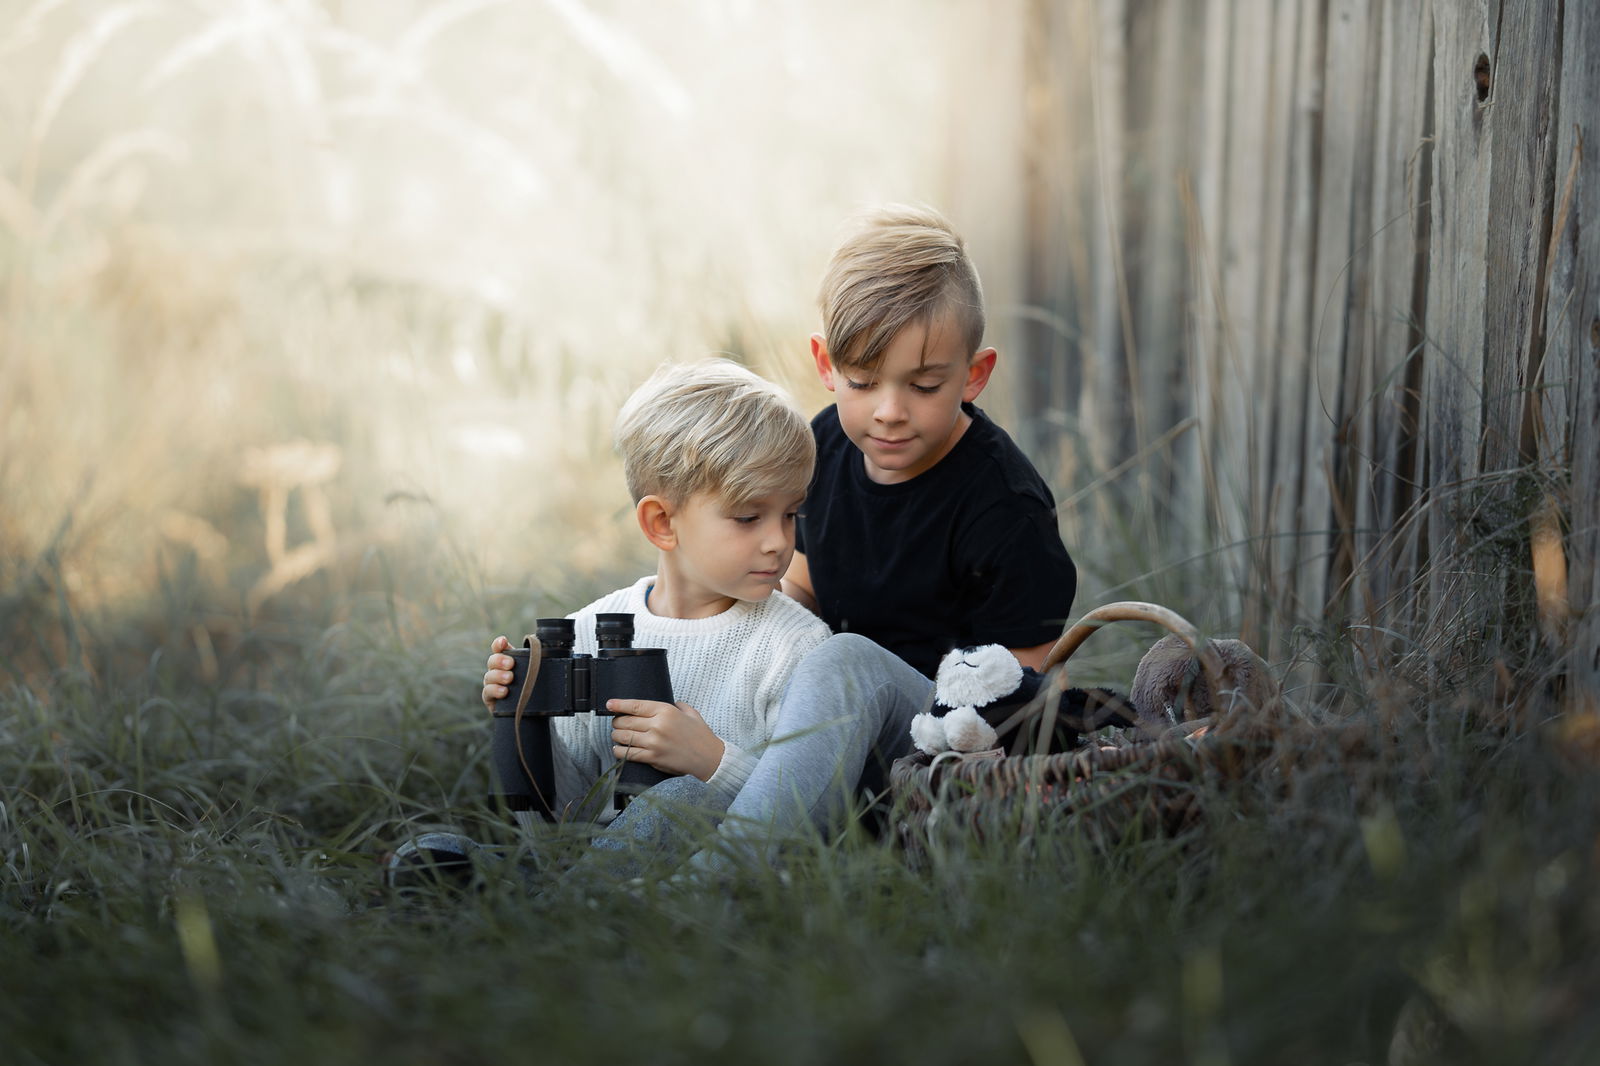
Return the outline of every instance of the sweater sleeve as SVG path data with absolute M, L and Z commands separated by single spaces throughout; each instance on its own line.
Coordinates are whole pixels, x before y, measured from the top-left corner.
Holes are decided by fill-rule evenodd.
M 730 798 L 738 793 L 748 780 L 757 762 L 756 757 L 733 743 L 724 740 L 724 750 L 723 757 L 717 769 L 707 783 L 708 787 L 716 794 Z

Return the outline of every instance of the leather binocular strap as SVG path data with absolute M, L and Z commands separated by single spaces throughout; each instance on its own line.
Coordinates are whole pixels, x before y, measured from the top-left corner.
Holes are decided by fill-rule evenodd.
M 521 720 L 535 684 L 541 663 L 542 647 L 537 635 L 525 635 L 523 647 L 529 651 L 527 670 L 513 717 L 515 742 L 518 760 L 529 781 L 533 784 L 534 790 L 546 810 L 553 810 L 551 798 L 545 796 L 527 760 L 521 730 Z
M 520 718 L 531 696 L 541 663 L 541 645 L 536 635 L 526 635 L 524 641 L 524 648 L 529 651 L 527 671 L 517 702 L 514 715 Z

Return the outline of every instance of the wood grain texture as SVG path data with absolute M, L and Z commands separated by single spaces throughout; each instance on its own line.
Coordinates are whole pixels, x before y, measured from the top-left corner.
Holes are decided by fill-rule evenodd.
M 1570 468 L 1570 482 L 1557 488 L 1567 501 L 1566 555 L 1571 616 L 1566 659 L 1570 708 L 1590 714 L 1600 714 L 1600 165 L 1600 50 L 1600 27 L 1593 18 L 1579 18 L 1569 9 L 1563 27 L 1556 138 L 1557 208 L 1568 204 L 1561 225 L 1555 229 L 1546 314 L 1546 344 L 1541 412 L 1541 457 L 1547 470 L 1557 473 Z
M 1274 659 L 1291 656 L 1296 624 L 1352 623 L 1385 633 L 1364 649 L 1374 663 L 1423 652 L 1439 677 L 1511 647 L 1533 602 L 1529 514 L 1562 515 L 1571 632 L 1559 638 L 1577 692 L 1600 687 L 1600 262 L 1600 183 L 1592 157 L 1600 156 L 1600 28 L 1573 0 L 1178 0 L 1052 5 L 1032 0 L 1027 8 L 1051 23 L 1052 56 L 1095 69 L 1058 78 L 1051 90 L 1076 94 L 1079 105 L 1048 116 L 1072 148 L 1038 149 L 1040 164 L 1059 167 L 1028 201 L 1030 218 L 1049 213 L 1053 239 L 1032 247 L 1051 299 L 1084 351 L 1078 381 L 1052 377 L 1049 403 L 1094 443 L 1096 467 L 1119 462 L 1190 417 L 1198 430 L 1142 473 L 1140 491 L 1160 493 L 1170 517 L 1139 516 L 1162 534 L 1149 550 L 1175 560 L 1200 553 L 1226 586 L 1204 608 L 1239 624 Z

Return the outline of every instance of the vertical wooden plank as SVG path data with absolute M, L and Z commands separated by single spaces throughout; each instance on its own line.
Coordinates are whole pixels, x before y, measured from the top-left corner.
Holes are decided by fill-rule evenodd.
M 1353 561 L 1353 535 L 1357 491 L 1353 423 L 1372 386 L 1372 367 L 1364 357 L 1361 335 L 1370 307 L 1373 155 L 1375 62 L 1378 52 L 1373 40 L 1372 0 L 1334 0 L 1329 9 L 1320 211 L 1317 241 L 1316 328 L 1313 351 L 1316 393 L 1307 414 L 1311 444 L 1306 481 L 1325 490 L 1321 498 L 1308 495 L 1307 522 L 1323 521 L 1321 537 L 1315 524 L 1307 528 L 1310 544 L 1320 544 L 1327 553 L 1325 565 L 1306 567 L 1306 603 L 1320 605 L 1323 612 L 1339 612 Z
M 1600 98 L 1600 23 L 1569 6 L 1565 12 L 1556 120 L 1559 127 L 1555 186 L 1558 220 L 1546 313 L 1548 341 L 1544 369 L 1544 409 L 1541 458 L 1552 469 L 1570 468 L 1568 529 L 1565 541 L 1571 621 L 1567 667 L 1569 709 L 1589 715 L 1600 715 L 1600 116 L 1593 103 Z M 1582 160 L 1575 173 L 1570 168 L 1581 153 Z M 1567 201 L 1567 175 L 1574 177 Z
M 1472 505 L 1464 488 L 1477 480 L 1482 429 L 1487 247 L 1491 147 L 1484 122 L 1490 87 L 1482 79 L 1494 47 L 1492 34 L 1499 8 L 1488 0 L 1459 0 L 1434 6 L 1435 27 L 1433 197 L 1427 313 L 1428 345 L 1425 376 L 1427 436 L 1429 452 L 1430 630 L 1449 642 L 1436 666 L 1446 676 L 1472 656 L 1489 610 L 1489 579 L 1471 563 Z
M 1416 444 L 1419 400 L 1406 371 L 1421 358 L 1421 317 L 1425 310 L 1417 302 L 1426 285 L 1427 200 L 1430 188 L 1426 149 L 1432 130 L 1427 126 L 1432 37 L 1431 7 L 1406 0 L 1385 0 L 1383 10 L 1373 187 L 1373 220 L 1382 229 L 1374 236 L 1372 312 L 1363 331 L 1376 388 L 1361 420 L 1358 449 L 1369 458 L 1364 475 L 1369 487 L 1358 498 L 1356 560 L 1360 580 L 1355 611 L 1373 624 L 1370 662 L 1379 663 L 1377 626 L 1389 631 L 1408 617 L 1415 600 L 1416 537 L 1421 526 L 1412 508 L 1417 498 Z
M 1261 265 L 1257 306 L 1259 363 L 1254 392 L 1259 396 L 1278 397 L 1286 372 L 1304 364 L 1304 350 L 1298 336 L 1285 335 L 1283 312 L 1287 272 L 1306 254 L 1303 249 L 1288 247 L 1292 205 L 1290 199 L 1292 149 L 1299 118 L 1296 107 L 1298 38 L 1303 4 L 1277 3 L 1270 6 L 1268 68 L 1265 89 L 1262 216 L 1259 246 Z M 1278 457 L 1275 443 L 1284 410 L 1279 402 L 1255 405 L 1255 439 L 1250 460 L 1252 487 L 1247 525 L 1252 541 L 1254 569 L 1247 591 L 1241 636 L 1255 647 L 1267 647 L 1277 549 L 1274 501 Z
M 1183 343 L 1184 241 L 1178 179 L 1187 160 L 1180 131 L 1191 128 L 1189 5 L 1180 0 L 1164 0 L 1139 9 L 1144 47 L 1136 53 L 1149 57 L 1140 74 L 1127 82 L 1134 131 L 1130 151 L 1145 165 L 1129 169 L 1129 188 L 1133 201 L 1127 215 L 1138 222 L 1136 234 L 1129 237 L 1135 251 L 1129 263 L 1141 391 L 1133 398 L 1143 410 L 1147 432 L 1154 437 L 1177 424 L 1189 413 L 1180 364 Z M 1168 528 L 1187 531 L 1194 516 L 1173 505 L 1180 484 L 1194 484 L 1199 471 L 1188 462 L 1194 454 L 1189 434 L 1168 453 L 1151 457 L 1150 495 L 1164 505 L 1158 521 Z
M 1181 340 L 1170 378 L 1175 400 L 1175 414 L 1196 419 L 1195 428 L 1176 441 L 1174 462 L 1179 474 L 1172 497 L 1175 525 L 1187 543 L 1201 549 L 1213 543 L 1209 473 L 1209 445 L 1203 423 L 1205 384 L 1204 352 L 1208 350 L 1202 330 L 1206 288 L 1202 258 L 1196 251 L 1202 245 L 1197 186 L 1203 182 L 1205 135 L 1209 96 L 1197 89 L 1219 76 L 1206 27 L 1217 14 L 1217 3 L 1173 0 L 1182 57 L 1179 100 L 1169 110 L 1166 134 L 1172 141 L 1178 161 L 1173 173 L 1173 190 L 1181 218 L 1179 287 L 1170 296 L 1182 315 Z
M 1100 267 L 1093 257 L 1091 241 L 1096 218 L 1095 133 L 1089 95 L 1094 53 L 1092 8 L 1082 0 L 1067 4 L 1049 3 L 1055 90 L 1052 172 L 1059 238 L 1054 252 L 1057 287 L 1052 308 L 1052 327 L 1059 333 L 1063 364 L 1050 416 L 1061 446 L 1058 463 L 1064 473 L 1076 472 L 1076 484 L 1101 477 L 1106 468 L 1094 462 L 1089 435 L 1097 414 L 1087 402 L 1090 375 L 1093 371 L 1092 301 L 1093 279 Z M 1107 527 L 1110 494 L 1098 491 L 1069 521 L 1079 522 L 1079 535 L 1097 535 Z
M 1094 282 L 1103 268 L 1094 255 L 1093 243 L 1099 212 L 1095 167 L 1096 135 L 1091 99 L 1096 54 L 1092 5 L 1082 0 L 1060 3 L 1043 0 L 1049 14 L 1053 56 L 1061 66 L 1055 75 L 1055 90 L 1061 99 L 1053 118 L 1060 147 L 1056 193 L 1065 241 L 1059 254 L 1061 287 L 1058 297 L 1069 364 L 1058 403 L 1077 454 L 1062 457 L 1065 464 L 1077 464 L 1087 480 L 1107 469 L 1094 455 L 1097 418 L 1093 400 L 1096 366 L 1093 309 Z M 1103 494 L 1097 494 L 1093 503 L 1102 507 Z
M 1301 537 L 1304 494 L 1304 468 L 1307 426 L 1303 417 L 1310 393 L 1313 324 L 1313 287 L 1318 185 L 1318 140 L 1323 100 L 1324 0 L 1300 0 L 1293 53 L 1294 85 L 1284 239 L 1285 252 L 1279 314 L 1283 355 L 1274 398 L 1275 413 L 1269 503 L 1273 535 L 1267 546 L 1273 608 L 1267 646 L 1270 659 L 1285 659 L 1293 652 L 1287 638 L 1293 621 L 1305 616 L 1298 595 L 1297 575 L 1302 568 L 1305 553 Z
M 1551 124 L 1559 67 L 1561 0 L 1502 0 L 1500 30 L 1489 66 L 1490 90 L 1484 118 L 1495 149 L 1489 185 L 1486 274 L 1483 469 L 1492 474 L 1522 466 L 1524 456 L 1523 427 L 1532 363 L 1542 355 L 1545 258 L 1550 234 L 1556 145 Z
M 1219 283 L 1225 224 L 1229 126 L 1228 118 L 1229 86 L 1233 70 L 1231 22 L 1235 6 L 1228 0 L 1210 0 L 1203 15 L 1199 116 L 1190 132 L 1194 162 L 1190 177 L 1191 200 L 1188 204 L 1188 241 L 1193 292 L 1190 344 L 1190 381 L 1199 428 L 1200 465 L 1202 478 L 1200 504 L 1207 523 L 1207 542 L 1220 546 L 1213 557 L 1230 576 L 1226 581 L 1231 588 L 1243 587 L 1238 549 L 1220 548 L 1236 540 L 1238 501 L 1228 495 L 1219 479 L 1229 452 L 1226 440 L 1232 429 L 1226 423 L 1226 395 L 1238 385 L 1227 377 L 1221 309 L 1225 298 Z
M 1050 408 L 1064 389 L 1061 376 L 1067 363 L 1065 339 L 1060 328 L 1053 328 L 1052 316 L 1058 314 L 1057 295 L 1061 287 L 1057 269 L 1061 235 L 1057 229 L 1056 184 L 1053 149 L 1062 133 L 1055 125 L 1054 42 L 1051 30 L 1051 6 L 1043 0 L 1025 0 L 1020 21 L 1023 75 L 1022 194 L 1024 219 L 1020 330 L 1022 372 L 1016 376 L 1020 426 L 1019 442 L 1052 481 L 1070 483 L 1071 473 L 1060 469 L 1054 461 L 1057 450 L 1047 446 L 1060 432 L 1060 425 L 1051 425 Z
M 1232 587 L 1243 590 L 1255 584 L 1262 569 L 1260 542 L 1252 539 L 1254 517 L 1264 506 L 1253 476 L 1261 437 L 1258 406 L 1250 402 L 1270 379 L 1271 360 L 1261 331 L 1262 243 L 1266 230 L 1268 160 L 1274 156 L 1267 118 L 1271 79 L 1272 13 L 1270 0 L 1235 0 L 1230 35 L 1230 73 L 1226 119 L 1228 133 L 1222 227 L 1214 243 L 1220 292 L 1216 311 L 1219 321 L 1219 388 L 1215 403 L 1217 484 L 1226 512 L 1217 529 L 1224 543 L 1238 546 L 1228 553 L 1237 577 Z
M 1010 310 L 1017 315 L 1028 365 L 1017 379 L 1019 408 L 1024 412 L 1022 446 L 1057 487 L 1075 485 L 1093 470 L 1084 453 L 1077 416 L 1083 389 L 1084 319 L 1078 293 L 1090 268 L 1082 206 L 1087 191 L 1081 176 L 1082 158 L 1092 158 L 1092 131 L 1087 115 L 1086 69 L 1090 52 L 1084 37 L 1070 25 L 1082 13 L 1047 0 L 1023 0 L 1019 22 L 1023 70 L 1022 177 L 1025 219 L 1022 286 Z M 1076 536 L 1075 515 L 1062 515 L 1067 534 Z
M 1128 454 L 1134 420 L 1125 362 L 1126 346 L 1121 310 L 1124 279 L 1120 241 L 1122 232 L 1125 117 L 1126 46 L 1128 10 L 1123 0 L 1103 0 L 1087 9 L 1092 60 L 1089 69 L 1089 97 L 1094 150 L 1090 159 L 1094 209 L 1089 216 L 1092 275 L 1089 288 L 1089 320 L 1091 342 L 1085 354 L 1084 413 L 1091 458 L 1097 471 L 1110 470 Z M 1111 501 L 1124 499 L 1123 492 L 1112 491 L 1105 494 Z
M 1548 494 L 1535 469 L 1539 404 L 1530 390 L 1538 387 L 1545 344 L 1544 313 L 1546 262 L 1552 222 L 1557 143 L 1553 123 L 1560 62 L 1562 0 L 1502 0 L 1501 27 L 1492 59 L 1490 100 L 1486 120 L 1495 148 L 1489 195 L 1486 326 L 1484 470 L 1491 478 L 1491 524 L 1484 536 L 1483 567 L 1500 573 L 1491 627 L 1496 652 L 1524 662 L 1531 649 L 1525 641 L 1539 629 L 1524 522 L 1538 512 Z
M 1393 6 L 1390 0 L 1374 0 L 1369 22 L 1373 75 L 1369 120 L 1374 146 L 1368 180 L 1370 238 L 1356 252 L 1366 261 L 1365 314 L 1350 316 L 1347 359 L 1359 368 L 1367 387 L 1361 394 L 1344 398 L 1345 443 L 1338 451 L 1343 507 L 1350 515 L 1350 528 L 1345 532 L 1344 559 L 1339 579 L 1346 586 L 1344 615 L 1360 621 L 1372 621 L 1373 597 L 1383 578 L 1370 565 L 1375 539 L 1375 478 L 1388 422 L 1378 416 L 1387 357 L 1379 338 L 1383 331 L 1380 318 L 1390 299 L 1386 287 L 1390 279 L 1383 253 L 1386 238 L 1391 232 L 1393 166 L 1387 154 L 1394 125 L 1402 119 L 1403 98 L 1396 83 Z

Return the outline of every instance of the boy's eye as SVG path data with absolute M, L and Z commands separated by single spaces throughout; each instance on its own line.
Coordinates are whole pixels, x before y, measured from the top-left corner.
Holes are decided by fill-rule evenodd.
M 932 384 L 913 384 L 911 387 L 914 391 L 923 394 L 933 394 L 939 391 L 943 383 Z
M 737 523 L 746 525 L 754 523 L 759 520 L 757 515 L 736 515 L 730 517 Z
M 847 378 L 846 383 L 848 388 L 854 390 L 866 390 L 872 388 L 872 383 L 859 381 Z

